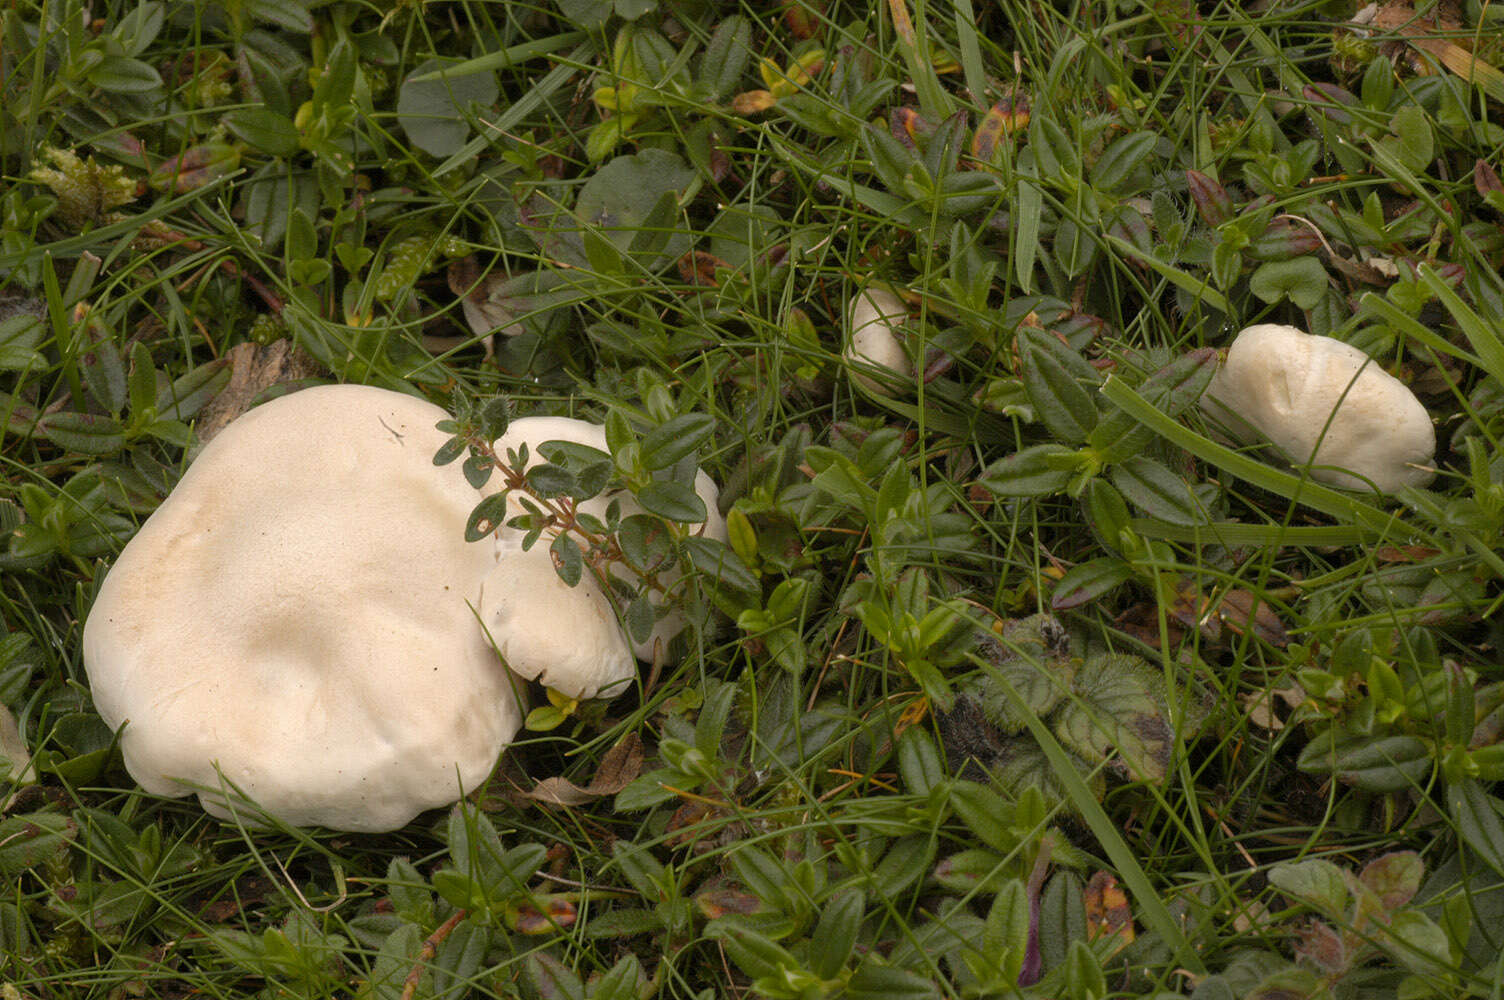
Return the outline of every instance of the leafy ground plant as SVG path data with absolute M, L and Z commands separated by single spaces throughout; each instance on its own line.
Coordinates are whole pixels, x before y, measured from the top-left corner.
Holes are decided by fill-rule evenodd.
M 1095 3 L 597 2 L 400 4 L 21 0 L 0 14 L 0 697 L 31 762 L 0 760 L 0 992 L 16 997 L 944 997 L 1447 998 L 1499 995 L 1504 869 L 1504 680 L 1498 665 L 1504 524 L 1504 82 L 1498 12 L 1485 3 Z M 639 636 L 669 567 L 692 624 L 628 699 L 572 705 L 535 690 L 530 729 L 473 797 L 387 836 L 235 828 L 137 790 L 90 701 L 78 637 L 109 563 L 216 430 L 260 399 L 333 380 L 424 395 L 455 414 L 446 456 L 528 508 L 515 525 L 549 548 L 566 583 L 600 570 Z M 1325 488 L 1266 454 L 1227 447 L 1196 406 L 1232 334 L 1254 322 L 1284 322 L 1355 345 L 1416 392 L 1437 426 L 1436 480 L 1393 496 Z M 878 381 L 849 363 L 849 304 L 868 287 L 894 296 L 893 330 L 913 377 Z M 493 447 L 507 417 L 584 416 L 608 428 L 607 451 L 544 447 L 541 463 Z M 726 545 L 701 544 L 685 490 L 697 464 L 722 484 Z M 634 496 L 642 515 L 588 518 L 580 504 L 613 489 Z M 504 520 L 499 499 L 477 511 L 475 532 Z

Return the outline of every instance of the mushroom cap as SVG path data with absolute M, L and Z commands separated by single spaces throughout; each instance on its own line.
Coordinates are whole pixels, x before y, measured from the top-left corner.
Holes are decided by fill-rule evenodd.
M 587 568 L 573 589 L 559 578 L 544 538 L 525 552 L 519 544 L 498 545 L 496 566 L 484 584 L 479 607 L 482 620 L 506 664 L 519 676 L 540 682 L 573 698 L 614 697 L 624 692 L 636 675 L 636 664 L 612 605 Z
M 1296 465 L 1312 464 L 1311 478 L 1334 486 L 1392 492 L 1406 485 L 1422 486 L 1431 481 L 1436 438 L 1429 414 L 1412 392 L 1360 349 L 1329 337 L 1308 334 L 1289 326 L 1263 323 L 1240 331 L 1200 402 L 1203 411 L 1244 444 L 1266 439 L 1284 451 Z
M 857 367 L 868 365 L 887 369 L 904 381 L 913 378 L 913 368 L 903 346 L 894 331 L 908 316 L 907 307 L 898 296 L 880 288 L 865 288 L 853 299 L 849 308 L 849 332 L 845 358 L 849 365 Z M 852 378 L 874 394 L 891 395 L 893 390 L 883 380 L 875 379 L 868 375 L 853 373 Z
M 482 784 L 521 720 L 512 685 L 471 609 L 496 561 L 493 544 L 464 542 L 464 524 L 483 495 L 466 483 L 458 464 L 435 468 L 432 457 L 448 437 L 434 427 L 445 411 L 408 395 L 369 387 L 331 386 L 307 389 L 265 404 L 235 420 L 209 444 L 111 567 L 87 619 L 82 646 L 95 704 L 110 727 L 122 727 L 121 745 L 129 772 L 150 793 L 179 797 L 197 790 L 207 811 L 229 817 L 230 783 L 284 822 L 360 831 L 387 831 Z
M 505 434 L 494 443 L 497 454 L 505 459 L 508 449 L 515 450 L 525 442 L 529 451 L 529 467 L 542 460 L 536 451 L 539 445 L 556 439 L 610 453 L 603 425 L 574 418 L 536 415 L 511 421 Z M 531 656 L 522 657 L 520 663 L 503 650 L 513 670 L 526 677 L 538 676 L 545 684 L 576 697 L 590 697 L 594 694 L 576 695 L 575 689 L 614 693 L 622 682 L 635 676 L 635 667 L 628 658 L 624 666 L 613 657 L 601 661 L 599 669 L 575 675 L 568 669 L 540 664 Z M 637 659 L 652 661 L 656 647 L 664 648 L 687 625 L 683 613 L 672 609 L 656 621 L 653 630 L 643 642 L 633 641 L 617 623 L 608 599 L 586 571 L 577 587 L 588 588 L 589 599 L 609 613 L 617 634 Z M 707 521 L 695 530 L 724 542 L 729 538 L 726 524 L 718 508 L 719 488 L 702 469 L 696 473 L 695 490 L 706 505 Z M 620 501 L 622 517 L 645 512 L 629 493 L 619 491 L 600 494 L 580 504 L 580 510 L 603 519 L 612 499 Z M 544 540 L 540 540 L 528 555 L 539 557 L 559 588 L 569 589 L 555 574 Z M 509 546 L 520 550 L 521 535 L 504 527 L 498 534 L 498 550 Z M 579 633 L 580 644 L 592 650 L 597 647 L 593 629 Z M 671 588 L 682 576 L 676 571 L 659 574 L 662 581 Z M 623 567 L 612 571 L 620 578 L 631 581 L 631 572 Z M 571 662 L 597 655 L 583 652 L 565 657 Z M 519 505 L 507 513 L 510 518 L 524 512 Z M 654 599 L 655 607 L 661 607 L 661 600 Z

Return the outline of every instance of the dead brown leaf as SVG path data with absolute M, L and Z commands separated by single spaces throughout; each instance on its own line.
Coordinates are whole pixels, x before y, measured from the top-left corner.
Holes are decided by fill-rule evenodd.
M 577 806 L 594 799 L 616 794 L 624 788 L 641 773 L 644 760 L 641 739 L 634 733 L 630 733 L 608 750 L 596 772 L 587 786 L 582 787 L 562 777 L 551 777 L 538 782 L 530 791 L 523 793 L 523 797 L 550 805 L 569 807 Z
M 313 377 L 321 371 L 318 363 L 286 338 L 267 345 L 245 342 L 232 347 L 225 355 L 232 367 L 231 377 L 225 387 L 203 410 L 196 425 L 200 441 L 206 443 L 233 420 L 248 410 L 261 394 L 275 387 Z
M 684 254 L 677 262 L 677 267 L 682 280 L 687 284 L 702 287 L 718 287 L 719 282 L 716 276 L 717 269 L 729 269 L 729 265 L 724 261 L 705 251 L 693 250 Z
M 1249 721 L 1260 728 L 1271 731 L 1278 731 L 1284 728 L 1285 722 L 1278 711 L 1275 703 L 1276 699 L 1283 702 L 1287 709 L 1292 710 L 1304 703 L 1307 698 L 1305 691 L 1297 683 L 1283 688 L 1272 688 L 1241 694 L 1239 698 L 1243 705 Z
M 1282 649 L 1288 645 L 1288 633 L 1282 621 L 1267 602 L 1258 600 L 1252 592 L 1244 589 L 1231 589 L 1224 594 L 1218 609 L 1223 621 L 1230 630 L 1243 636 L 1251 626 L 1254 635 L 1267 644 Z
M 493 332 L 512 337 L 522 332 L 522 325 L 516 321 L 515 300 L 497 293 L 509 279 L 505 274 L 494 272 L 482 275 L 476 259 L 471 255 L 451 263 L 447 271 L 447 283 L 452 293 L 460 297 L 466 322 L 475 334 L 489 337 Z M 489 356 L 491 347 L 488 339 L 485 346 Z
M 1113 936 L 1119 940 L 1111 947 L 1114 952 L 1131 943 L 1136 937 L 1128 898 L 1112 875 L 1105 871 L 1098 871 L 1091 878 L 1083 894 L 1088 940 L 1097 940 Z
M 1221 619 L 1213 611 L 1210 599 L 1203 594 L 1195 581 L 1187 576 L 1177 582 L 1173 601 L 1167 609 L 1172 618 L 1188 629 L 1199 629 L 1204 638 L 1213 643 L 1221 637 Z
M 1127 634 L 1149 645 L 1157 647 L 1160 643 L 1160 637 L 1157 605 L 1146 602 L 1141 602 L 1127 608 L 1115 621 L 1116 626 Z M 1167 628 L 1167 639 L 1169 648 L 1178 647 L 1185 637 L 1185 631 L 1172 621 Z
M 738 114 L 745 115 L 754 115 L 765 111 L 776 105 L 777 99 L 769 90 L 752 90 L 735 95 L 732 101 L 733 110 Z
M 1431 13 L 1421 15 L 1413 5 L 1402 0 L 1392 0 L 1365 8 L 1351 23 L 1361 28 L 1366 26 L 1377 32 L 1399 36 L 1399 40 L 1380 46 L 1392 59 L 1404 55 L 1413 72 L 1424 75 L 1436 72 L 1437 63 L 1468 82 L 1479 85 L 1491 98 L 1504 103 L 1504 73 L 1475 56 L 1464 46 L 1469 40 L 1469 31 L 1464 27 L 1457 0 L 1440 0 Z

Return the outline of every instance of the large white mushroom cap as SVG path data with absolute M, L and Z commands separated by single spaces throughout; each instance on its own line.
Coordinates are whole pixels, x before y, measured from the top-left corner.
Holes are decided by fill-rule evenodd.
M 1243 444 L 1266 440 L 1280 448 L 1296 465 L 1311 464 L 1311 478 L 1338 487 L 1393 492 L 1406 485 L 1423 486 L 1434 477 L 1435 433 L 1427 411 L 1410 390 L 1359 349 L 1329 337 L 1310 335 L 1289 326 L 1266 324 L 1246 328 L 1237 335 L 1223 364 L 1200 401 L 1203 411 Z
M 537 447 L 548 441 L 563 441 L 610 453 L 603 425 L 569 417 L 539 416 L 512 420 L 505 434 L 494 443 L 498 456 L 504 461 L 509 450 L 516 451 L 525 443 L 529 451 L 528 467 L 542 462 Z M 651 634 L 642 642 L 632 641 L 618 625 L 610 604 L 587 570 L 576 589 L 584 589 L 599 608 L 603 620 L 608 615 L 615 633 L 636 658 L 651 661 L 687 624 L 683 613 L 673 609 L 657 620 Z M 578 642 L 580 656 L 594 656 L 600 668 L 588 679 L 599 687 L 585 689 L 616 693 L 617 687 L 636 673 L 630 658 L 620 656 L 612 645 L 599 643 L 596 629 L 581 627 Z M 696 473 L 695 490 L 707 508 L 707 522 L 691 529 L 724 543 L 728 538 L 726 523 L 718 509 L 719 488 L 702 469 Z M 528 553 L 520 553 L 521 534 L 502 528 L 498 548 L 514 547 L 520 551 L 515 560 L 531 559 L 541 588 L 545 569 L 559 588 L 569 589 L 556 576 L 545 540 L 540 540 Z M 629 492 L 608 492 L 581 503 L 580 509 L 603 520 L 613 498 L 620 503 L 623 517 L 644 512 Z M 560 683 L 552 678 L 561 671 L 545 675 L 545 666 L 533 667 L 534 658 L 524 658 L 520 664 L 507 653 L 509 666 L 526 677 L 538 676 L 545 684 L 577 697 L 569 682 Z M 677 571 L 660 574 L 660 580 L 671 588 L 681 579 Z M 489 620 L 494 610 L 490 596 L 482 610 Z M 622 567 L 617 575 L 630 581 L 630 572 Z M 518 597 L 515 606 L 520 609 L 529 598 Z M 511 517 L 524 512 L 519 506 L 508 513 Z
M 82 645 L 95 703 L 106 724 L 119 728 L 126 767 L 147 792 L 180 797 L 199 787 L 205 809 L 228 817 L 228 782 L 285 822 L 361 831 L 391 830 L 481 784 L 521 720 L 512 685 L 472 610 L 496 561 L 494 544 L 464 542 L 464 524 L 482 495 L 466 483 L 458 464 L 436 469 L 432 458 L 447 437 L 434 426 L 447 415 L 439 408 L 400 393 L 354 385 L 311 388 L 261 406 L 235 421 L 205 448 L 169 497 L 145 523 L 108 573 L 87 620 Z

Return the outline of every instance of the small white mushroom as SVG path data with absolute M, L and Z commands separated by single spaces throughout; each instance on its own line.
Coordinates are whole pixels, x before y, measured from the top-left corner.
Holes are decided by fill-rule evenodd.
M 906 306 L 898 296 L 880 288 L 865 288 L 853 299 L 849 307 L 847 342 L 844 355 L 854 380 L 869 391 L 880 395 L 892 395 L 894 391 L 889 379 L 860 373 L 860 369 L 876 367 L 906 383 L 913 378 L 913 367 L 896 331 L 908 315 Z
M 466 482 L 458 464 L 435 468 L 432 457 L 448 437 L 434 426 L 448 415 L 436 406 L 399 393 L 354 385 L 307 389 L 260 406 L 231 423 L 203 451 L 111 567 L 86 621 L 82 646 L 95 704 L 106 724 L 118 729 L 127 768 L 146 791 L 170 797 L 198 791 L 206 810 L 221 817 L 231 812 L 227 781 L 286 823 L 363 831 L 389 830 L 482 784 L 521 721 L 513 686 L 474 615 L 483 582 L 496 564 L 494 544 L 465 542 L 464 524 L 483 495 Z
M 548 441 L 563 441 L 610 452 L 603 425 L 573 418 L 540 416 L 512 420 L 505 435 L 495 442 L 496 453 L 504 460 L 509 449 L 515 451 L 525 442 L 529 452 L 528 467 L 542 462 L 538 447 Z M 652 633 L 640 643 L 619 632 L 637 659 L 652 661 L 658 648 L 666 649 L 669 642 L 682 631 L 687 623 L 682 612 L 671 609 L 655 623 Z M 718 509 L 719 488 L 702 469 L 696 473 L 695 490 L 707 508 L 707 522 L 690 530 L 724 542 L 728 539 L 726 524 Z M 608 492 L 581 503 L 580 510 L 603 520 L 612 499 L 619 501 L 623 517 L 644 512 L 630 493 Z M 607 668 L 604 662 L 598 682 L 607 690 L 614 693 L 610 685 L 636 673 L 629 666 L 624 673 Z M 527 555 L 555 576 L 546 541 L 540 540 Z M 592 602 L 603 604 L 608 600 L 589 579 L 588 570 L 578 586 L 588 589 Z M 676 570 L 659 574 L 659 580 L 672 589 L 682 577 Z M 502 529 L 502 545 L 510 544 L 520 548 L 520 538 L 508 529 Z M 544 683 L 573 695 L 570 687 L 541 676 Z M 622 566 L 612 570 L 619 578 L 632 582 L 631 572 Z M 530 668 L 519 665 L 508 655 L 511 667 L 528 677 Z M 509 512 L 509 517 L 524 513 L 520 506 Z M 655 608 L 662 609 L 662 599 L 655 601 Z M 608 660 L 613 665 L 617 662 L 614 655 Z M 556 579 L 557 587 L 566 586 Z
M 1241 330 L 1201 401 L 1202 411 L 1241 443 L 1272 442 L 1297 466 L 1311 465 L 1311 478 L 1335 486 L 1393 492 L 1406 485 L 1423 486 L 1434 477 L 1435 434 L 1428 413 L 1411 391 L 1361 350 L 1333 338 L 1308 334 L 1287 325 L 1263 324 Z

